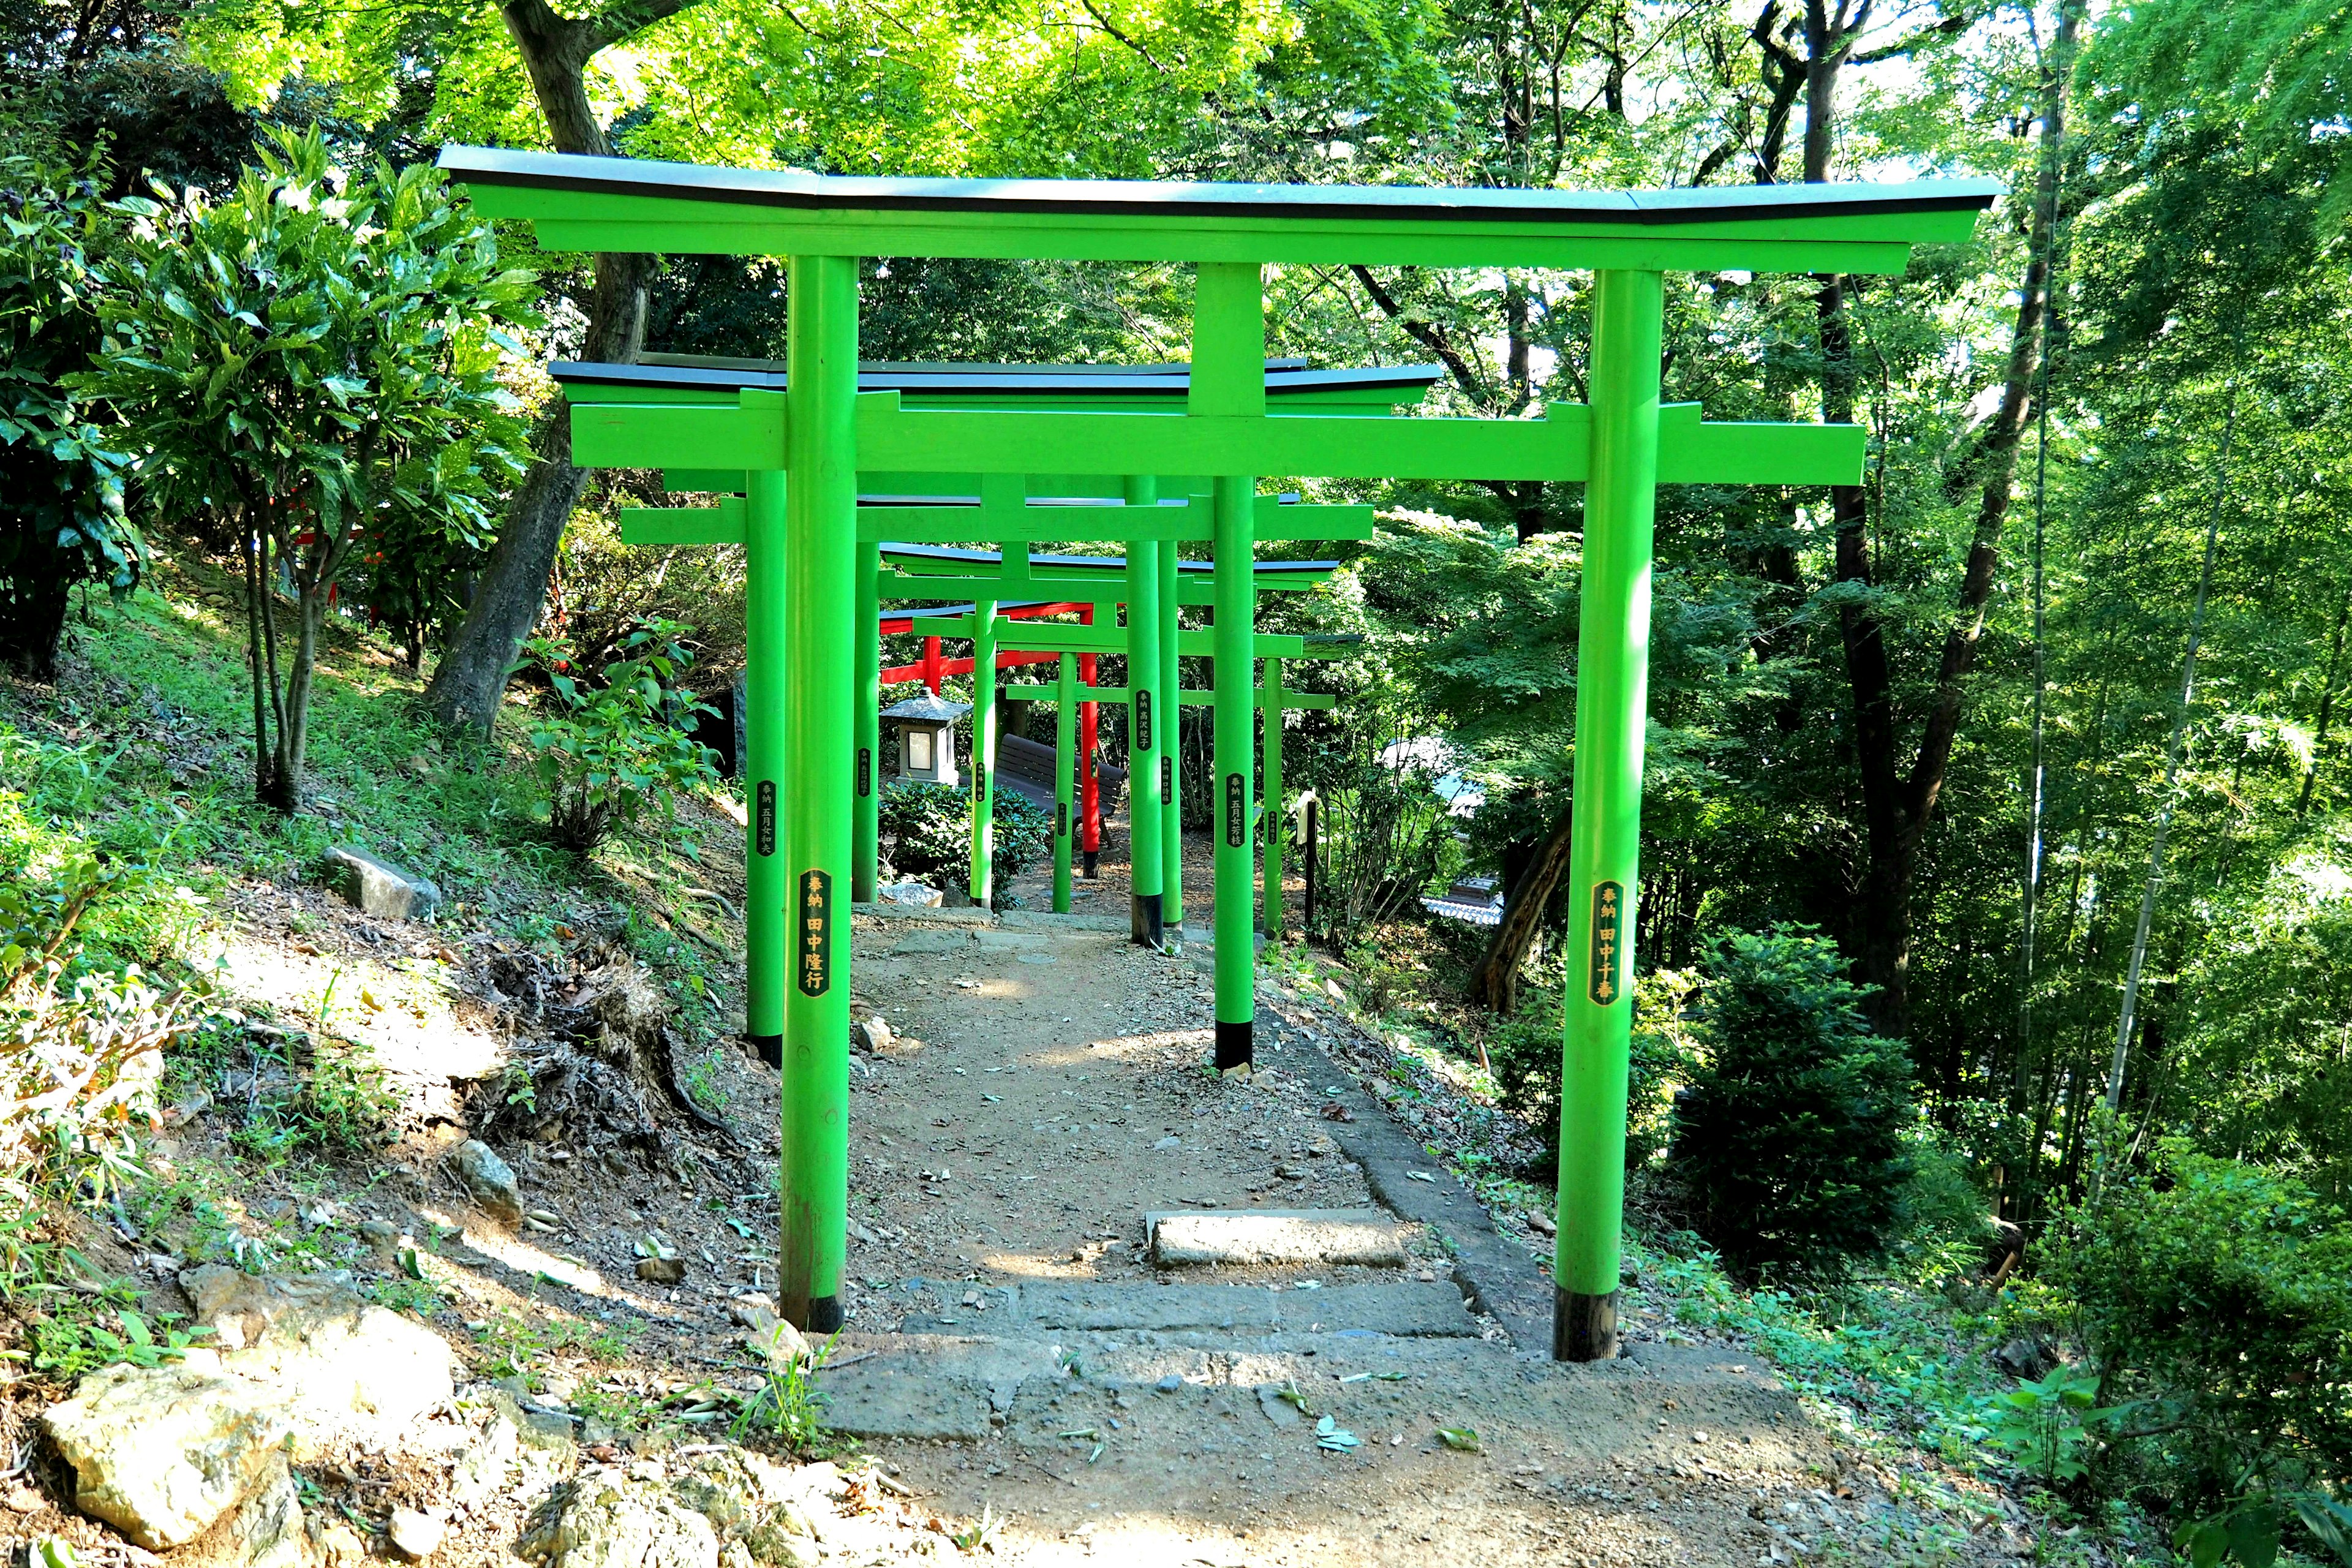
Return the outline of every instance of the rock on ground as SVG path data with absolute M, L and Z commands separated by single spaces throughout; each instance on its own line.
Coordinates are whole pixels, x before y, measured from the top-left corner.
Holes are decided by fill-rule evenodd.
M 348 901 L 368 914 L 385 919 L 402 920 L 425 916 L 437 908 L 443 895 L 430 879 L 401 868 L 358 849 L 338 846 L 328 850 L 322 868 L 325 880 Z
M 723 1449 L 664 1462 L 648 1460 L 621 1468 L 598 1468 L 555 1489 L 516 1549 L 519 1555 L 551 1568 L 746 1568 L 747 1562 L 797 1568 L 817 1562 L 817 1535 L 829 1523 L 839 1525 L 831 1502 L 842 1478 L 831 1464 L 789 1469 L 741 1450 Z
M 445 1521 L 434 1514 L 415 1509 L 396 1508 L 392 1511 L 387 1523 L 387 1538 L 394 1550 L 409 1562 L 421 1562 L 439 1549 L 446 1532 Z
M 261 1485 L 231 1517 L 225 1543 L 229 1556 L 243 1568 L 309 1568 L 306 1525 L 297 1486 L 282 1452 L 274 1453 Z
M 353 1441 L 397 1448 L 410 1428 L 454 1394 L 452 1352 L 439 1335 L 387 1310 L 362 1301 L 343 1280 L 333 1275 L 255 1277 L 211 1264 L 182 1274 L 182 1285 L 196 1306 L 196 1321 L 215 1328 L 224 1344 L 244 1344 L 216 1356 L 220 1370 L 263 1389 L 289 1421 L 298 1459 Z
M 486 1144 L 478 1140 L 467 1140 L 451 1152 L 445 1161 L 446 1168 L 459 1181 L 477 1205 L 503 1224 L 520 1226 L 523 1216 L 519 1181 L 513 1170 Z
M 231 1510 L 286 1469 L 280 1447 L 291 1426 L 263 1387 L 214 1371 L 185 1366 L 152 1369 L 111 1366 L 84 1379 L 74 1396 L 45 1412 L 42 1423 L 76 1475 L 74 1504 L 149 1551 L 167 1550 L 202 1535 Z
M 425 1415 L 452 1397 L 451 1353 L 440 1337 L 383 1309 L 367 1305 L 333 1276 L 257 1279 L 209 1265 L 182 1277 L 201 1321 L 218 1324 L 232 1351 L 193 1350 L 176 1365 L 157 1368 L 110 1367 L 83 1379 L 74 1396 L 44 1413 L 44 1424 L 76 1475 L 75 1504 L 150 1551 L 192 1542 L 236 1510 L 229 1528 L 242 1562 L 263 1568 L 292 1568 L 302 1560 L 302 1519 L 286 1465 L 352 1443 L 397 1449 Z

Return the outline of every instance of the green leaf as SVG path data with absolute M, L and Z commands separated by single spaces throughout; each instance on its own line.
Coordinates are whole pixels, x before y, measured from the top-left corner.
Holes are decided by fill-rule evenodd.
M 1436 1435 L 1447 1447 L 1457 1451 L 1475 1453 L 1482 1451 L 1482 1441 L 1475 1430 L 1466 1427 L 1454 1428 L 1439 1428 Z
M 2229 1516 L 2225 1528 L 2231 1555 L 2244 1568 L 2272 1568 L 2280 1549 L 2281 1521 L 2277 1510 L 2266 1502 L 2245 1507 Z

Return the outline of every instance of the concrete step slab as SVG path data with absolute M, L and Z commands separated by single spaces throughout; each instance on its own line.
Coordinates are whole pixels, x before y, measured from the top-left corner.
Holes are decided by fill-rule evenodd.
M 1154 1260 L 1164 1267 L 1223 1264 L 1312 1264 L 1403 1268 L 1410 1262 L 1402 1230 L 1388 1211 L 1372 1209 L 1295 1211 L 1175 1211 L 1145 1214 Z
M 993 1295 L 984 1331 L 1007 1335 L 1039 1331 L 1097 1333 L 1213 1332 L 1233 1335 L 1371 1333 L 1404 1337 L 1476 1337 L 1481 1330 L 1451 1284 L 1412 1282 L 1275 1291 L 1255 1286 L 1175 1284 L 1102 1284 L 1080 1281 L 1024 1283 Z M 968 1310 L 949 1318 L 911 1317 L 905 1325 L 908 1332 L 973 1331 L 983 1324 Z

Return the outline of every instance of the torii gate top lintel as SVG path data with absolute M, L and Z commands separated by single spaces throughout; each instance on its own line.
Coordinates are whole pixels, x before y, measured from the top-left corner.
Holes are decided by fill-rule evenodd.
M 1899 184 L 1746 185 L 1654 191 L 1597 191 L 1012 179 L 985 180 L 839 176 L 450 145 L 439 161 L 487 216 L 533 220 L 548 248 L 712 254 L 827 254 L 1158 261 L 1228 261 L 1899 272 L 1912 243 L 1963 240 L 2002 186 L 1990 180 L 1931 180 Z

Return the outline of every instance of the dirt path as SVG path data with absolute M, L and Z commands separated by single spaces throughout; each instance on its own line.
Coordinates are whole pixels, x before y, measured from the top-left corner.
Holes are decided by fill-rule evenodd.
M 1136 949 L 1112 917 L 930 911 L 856 921 L 853 1002 L 896 1036 L 853 1073 L 847 1327 L 815 1382 L 830 1417 L 913 1490 L 910 1506 L 992 1528 L 994 1556 L 1018 1564 L 1122 1557 L 1142 1563 L 1774 1564 L 1820 1552 L 1852 1560 L 2001 1561 L 2018 1542 L 1998 1530 L 1974 1536 L 1898 1500 L 1899 1484 L 1843 1454 L 1761 1362 L 1736 1347 L 1635 1330 L 1623 1360 L 1580 1369 L 1538 1360 L 1547 1292 L 1538 1265 L 1318 1045 L 1344 1026 L 1304 997 L 1262 990 L 1258 1072 L 1244 1079 L 1211 1071 L 1209 947 L 1200 933 L 1181 957 Z M 287 1266 L 340 1265 L 397 1286 L 401 1268 L 421 1271 L 469 1372 L 576 1424 L 570 1464 L 619 1466 L 667 1442 L 716 1436 L 711 1392 L 759 1390 L 738 1300 L 773 1287 L 776 1084 L 768 1070 L 725 1048 L 698 1065 L 730 1131 L 697 1131 L 674 1117 L 656 1155 L 500 1136 L 536 1219 L 511 1230 L 469 1208 L 442 1170 L 460 1097 L 424 1045 L 497 1047 L 498 1012 L 451 992 L 467 942 L 419 952 L 415 1006 L 383 958 L 395 936 L 310 894 L 272 903 L 255 890 L 239 922 L 256 949 L 349 967 L 377 993 L 372 1019 L 412 1097 L 411 1129 L 383 1169 L 300 1178 L 265 1170 L 221 1207 Z M 1408 1247 L 1402 1266 L 1160 1269 L 1147 1253 L 1143 1215 L 1158 1210 L 1386 1209 L 1397 1214 Z M 457 1531 L 436 1563 L 510 1566 L 520 1497 Z M 158 1152 L 229 1173 L 226 1127 L 197 1116 Z M 305 1480 L 364 1512 L 377 1504 L 327 1470 Z M 649 1248 L 683 1260 L 676 1284 L 637 1277 Z
M 1497 1324 L 1466 1310 L 1442 1226 L 1417 1226 L 1408 1268 L 1154 1269 L 1140 1217 L 1150 1209 L 1372 1208 L 1380 1200 L 1318 1109 L 1342 1083 L 1302 1031 L 1267 1014 L 1255 1078 L 1223 1079 L 1207 1069 L 1209 993 L 1202 950 L 1177 959 L 1132 948 L 1117 932 L 896 922 L 859 931 L 858 992 L 901 1036 L 859 1079 L 853 1102 L 853 1269 L 861 1283 L 835 1371 L 821 1376 L 841 1422 L 946 1513 L 1005 1516 L 997 1553 L 1039 1563 L 1113 1552 L 1148 1563 L 1756 1563 L 1795 1526 L 1822 1534 L 1839 1466 L 1831 1447 L 1762 1365 L 1732 1352 L 1649 1342 L 1607 1368 L 1563 1368 L 1520 1354 Z M 1357 1439 L 1351 1449 L 1324 1447 L 1300 1405 Z M 1476 1431 L 1476 1452 L 1450 1447 L 1439 1430 Z

